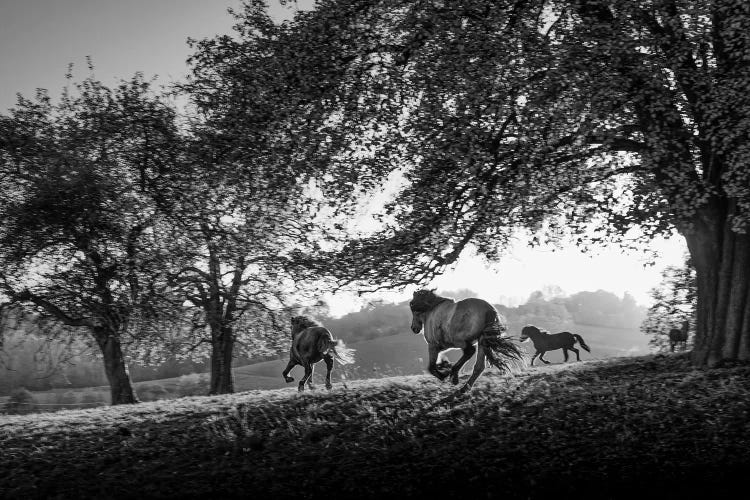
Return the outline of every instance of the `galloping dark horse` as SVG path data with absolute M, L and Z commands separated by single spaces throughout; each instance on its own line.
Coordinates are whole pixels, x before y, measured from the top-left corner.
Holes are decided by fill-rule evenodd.
M 326 379 L 326 388 L 331 390 L 331 374 L 334 362 L 334 357 L 344 364 L 352 363 L 354 350 L 346 347 L 341 340 L 334 340 L 331 332 L 306 316 L 296 316 L 291 319 L 291 328 L 292 344 L 290 350 L 290 359 L 287 366 L 283 372 L 284 379 L 288 382 L 293 382 L 294 378 L 288 375 L 292 368 L 298 364 L 304 366 L 305 372 L 299 383 L 299 391 L 303 391 L 305 383 L 312 389 L 312 379 L 314 368 L 314 364 L 322 360 L 325 362 L 327 368 Z
M 689 324 L 688 320 L 683 321 L 681 329 L 674 328 L 669 331 L 670 351 L 674 353 L 675 346 L 681 343 L 683 352 L 686 349 L 688 336 Z
M 415 291 L 410 306 L 413 315 L 411 329 L 416 335 L 424 328 L 424 336 L 428 345 L 429 361 L 429 372 L 440 380 L 444 380 L 448 375 L 453 385 L 458 384 L 458 375 L 461 368 L 476 351 L 477 355 L 472 375 L 462 388 L 462 392 L 469 391 L 485 367 L 485 358 L 494 366 L 503 371 L 509 371 L 511 364 L 521 362 L 522 353 L 518 347 L 502 336 L 507 328 L 503 317 L 485 300 L 470 298 L 456 302 L 452 299 L 438 296 L 430 290 Z M 452 348 L 460 348 L 464 351 L 460 359 L 452 366 L 445 359 L 440 365 L 447 364 L 448 371 L 437 363 L 440 352 Z
M 522 330 L 520 338 L 521 342 L 531 339 L 536 350 L 536 352 L 531 359 L 531 365 L 533 366 L 534 359 L 538 356 L 543 363 L 548 364 L 549 362 L 542 357 L 545 352 L 562 348 L 564 355 L 564 361 L 568 362 L 568 350 L 573 351 L 580 362 L 579 350 L 574 347 L 576 340 L 586 352 L 591 352 L 581 336 L 577 334 L 573 334 L 567 331 L 555 334 L 550 334 L 532 325 L 527 325 Z

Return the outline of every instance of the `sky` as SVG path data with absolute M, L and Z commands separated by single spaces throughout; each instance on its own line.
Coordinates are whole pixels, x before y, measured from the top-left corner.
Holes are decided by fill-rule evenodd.
M 240 0 L 0 0 L 0 113 L 4 113 L 15 104 L 17 91 L 31 98 L 37 88 L 47 88 L 53 98 L 60 95 L 69 63 L 74 65 L 73 75 L 75 82 L 89 76 L 85 57 L 90 57 L 94 66 L 94 75 L 107 85 L 113 85 L 139 71 L 148 78 L 158 75 L 157 82 L 167 84 L 182 79 L 187 71 L 186 60 L 191 52 L 186 42 L 188 37 L 199 39 L 230 32 L 233 21 L 226 8 L 240 6 Z M 668 265 L 680 265 L 685 251 L 684 240 L 677 237 L 652 243 L 660 256 L 653 266 L 645 266 L 642 255 L 622 252 L 618 247 L 604 248 L 586 255 L 574 247 L 555 251 L 550 248 L 531 250 L 520 240 L 500 262 L 489 264 L 469 254 L 462 256 L 456 267 L 429 285 L 443 290 L 471 289 L 486 300 L 514 305 L 521 303 L 534 291 L 549 285 L 557 285 L 570 294 L 584 290 L 608 290 L 620 295 L 627 291 L 640 303 L 646 305 L 649 301 L 648 291 L 659 283 L 659 273 Z M 372 297 L 358 298 L 354 295 L 341 295 L 331 298 L 331 314 L 338 315 L 355 310 Z M 291 17 L 297 8 L 309 8 L 313 0 L 301 0 L 284 7 L 276 0 L 269 1 L 272 15 L 279 19 Z M 409 297 L 411 290 L 398 293 L 380 294 L 378 298 L 398 301 Z

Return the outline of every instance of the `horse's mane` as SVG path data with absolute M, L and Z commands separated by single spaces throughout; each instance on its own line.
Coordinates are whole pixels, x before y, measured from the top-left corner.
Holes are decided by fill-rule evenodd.
M 307 328 L 317 326 L 321 326 L 319 323 L 312 319 L 307 316 L 299 315 L 291 318 L 291 326 L 292 336 L 301 331 Z
M 423 313 L 432 309 L 441 303 L 447 301 L 452 301 L 452 299 L 440 296 L 434 293 L 434 291 L 426 289 L 422 289 L 415 292 L 414 291 L 413 298 L 410 302 L 410 307 L 412 311 L 419 313 Z

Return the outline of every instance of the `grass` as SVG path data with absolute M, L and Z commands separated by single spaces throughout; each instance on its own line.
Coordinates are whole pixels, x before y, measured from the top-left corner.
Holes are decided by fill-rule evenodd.
M 309 498 L 458 497 L 505 498 L 587 497 L 621 498 L 667 491 L 670 497 L 696 498 L 709 492 L 716 495 L 742 483 L 750 466 L 750 364 L 703 370 L 692 369 L 685 354 L 621 358 L 530 368 L 514 375 L 502 376 L 494 369 L 486 372 L 469 395 L 459 396 L 451 386 L 422 375 L 337 383 L 334 390 L 298 394 L 292 389 L 248 392 L 224 396 L 182 398 L 133 405 L 43 414 L 0 417 L 0 498 Z
M 342 381 L 342 374 L 346 380 L 379 378 L 390 376 L 423 374 L 427 364 L 427 349 L 423 335 L 415 335 L 406 327 L 404 333 L 355 343 L 350 346 L 355 349 L 355 364 L 347 366 L 337 365 L 333 373 L 333 381 Z M 619 356 L 645 354 L 649 352 L 648 338 L 636 329 L 623 329 L 582 325 L 572 325 L 568 329 L 583 336 L 592 349 L 590 354 L 581 349 L 581 359 L 585 360 Z M 49 391 L 38 391 L 33 393 L 35 404 L 28 411 L 56 411 L 61 408 L 88 407 L 107 404 L 109 400 L 109 388 L 105 386 L 80 389 L 56 389 Z M 208 392 L 208 374 L 192 374 L 174 378 L 136 382 L 134 386 L 139 398 L 145 401 L 176 398 L 185 395 L 204 394 Z M 246 365 L 234 368 L 236 391 L 276 389 L 295 386 L 284 381 L 281 374 L 289 358 Z M 562 350 L 547 352 L 545 358 L 553 362 L 563 362 Z M 321 385 L 325 371 L 322 363 L 316 367 L 315 382 Z M 448 353 L 448 358 L 454 361 L 460 356 L 458 350 Z M 291 374 L 298 379 L 302 373 L 302 367 L 296 367 Z M 530 343 L 519 344 L 528 351 L 534 352 Z M 517 327 L 508 333 L 517 336 L 521 329 Z M 0 397 L 0 412 L 4 406 L 6 398 Z M 148 390 L 155 387 L 159 389 L 158 393 Z M 90 400 L 93 404 L 83 405 Z

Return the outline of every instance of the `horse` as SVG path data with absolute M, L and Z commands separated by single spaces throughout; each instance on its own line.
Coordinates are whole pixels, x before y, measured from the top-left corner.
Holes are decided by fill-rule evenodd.
M 574 347 L 576 340 L 582 348 L 588 352 L 592 352 L 580 335 L 565 331 L 555 334 L 550 334 L 532 325 L 527 325 L 522 330 L 520 340 L 524 342 L 530 339 L 533 343 L 536 353 L 532 356 L 530 364 L 533 366 L 534 359 L 538 356 L 543 363 L 548 364 L 550 363 L 542 357 L 544 353 L 552 350 L 563 349 L 564 361 L 568 362 L 568 350 L 573 351 L 577 357 L 577 361 L 580 361 L 579 350 Z
M 682 350 L 686 350 L 688 336 L 689 324 L 689 320 L 684 320 L 680 329 L 676 328 L 672 328 L 669 332 L 670 351 L 674 353 L 675 346 L 678 344 L 682 344 Z
M 459 382 L 458 374 L 463 365 L 476 353 L 476 359 L 472 374 L 460 391 L 465 392 L 470 391 L 474 383 L 484 370 L 486 360 L 503 372 L 508 372 L 514 364 L 519 364 L 522 360 L 522 351 L 503 335 L 507 329 L 505 319 L 486 301 L 476 298 L 469 298 L 457 301 L 436 295 L 433 291 L 422 289 L 414 292 L 410 305 L 412 316 L 411 330 L 417 335 L 424 329 L 424 337 L 428 347 L 429 362 L 428 371 L 441 381 L 450 376 L 451 383 L 455 385 Z M 438 364 L 441 351 L 459 347 L 464 353 L 454 365 L 444 359 Z
M 314 370 L 314 364 L 322 360 L 325 362 L 327 370 L 325 387 L 330 390 L 332 388 L 331 381 L 331 375 L 335 357 L 341 364 L 349 364 L 354 362 L 354 350 L 346 347 L 341 340 L 334 340 L 331 332 L 306 316 L 296 316 L 291 319 L 291 331 L 292 343 L 290 349 L 290 359 L 282 374 L 287 383 L 293 382 L 294 378 L 287 374 L 297 365 L 303 365 L 305 372 L 299 383 L 298 391 L 304 391 L 305 382 L 313 390 L 312 378 Z

